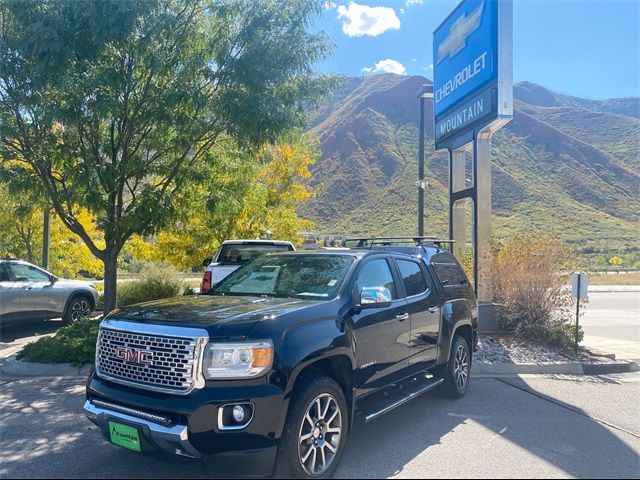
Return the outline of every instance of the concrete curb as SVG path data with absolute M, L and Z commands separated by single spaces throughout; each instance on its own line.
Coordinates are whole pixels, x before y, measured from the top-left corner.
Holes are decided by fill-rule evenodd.
M 640 371 L 640 366 L 634 362 L 624 362 L 604 363 L 600 364 L 596 363 L 588 364 L 583 364 L 584 375 L 596 375 L 616 373 L 624 373 Z
M 472 366 L 472 373 L 477 374 L 491 375 L 516 374 L 545 374 L 568 375 L 597 375 L 617 373 L 626 373 L 636 371 L 640 371 L 640 366 L 633 362 L 584 363 L 576 362 L 567 362 L 555 364 L 539 364 L 529 363 L 525 364 L 507 363 L 501 363 L 491 364 L 475 362 Z
M 0 367 L 0 369 L 3 373 L 15 376 L 30 377 L 34 376 L 61 377 L 80 377 L 87 376 L 91 369 L 92 364 L 86 364 L 79 367 L 68 363 L 58 364 L 49 364 L 19 361 L 15 356 L 11 356 L 4 361 Z
M 569 362 L 554 364 L 546 364 L 524 363 L 520 364 L 512 363 L 497 363 L 493 364 L 481 363 L 475 362 L 472 366 L 472 373 L 485 374 L 554 374 L 577 375 L 583 375 L 584 373 L 582 364 L 579 362 Z

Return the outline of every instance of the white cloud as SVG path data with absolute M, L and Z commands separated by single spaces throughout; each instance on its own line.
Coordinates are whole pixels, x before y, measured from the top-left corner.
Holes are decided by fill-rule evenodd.
M 405 14 L 405 12 L 404 8 L 400 8 L 400 10 L 399 10 L 401 14 Z
M 366 67 L 361 70 L 365 73 L 393 73 L 402 75 L 406 75 L 406 70 L 405 66 L 401 63 L 395 60 L 391 59 L 385 59 L 376 63 L 374 67 Z
M 406 0 L 406 6 L 418 5 L 422 5 L 424 1 L 425 0 Z
M 377 36 L 388 30 L 400 28 L 400 20 L 396 14 L 394 9 L 389 7 L 373 7 L 359 4 L 351 0 L 348 6 L 342 5 L 338 6 L 338 19 L 343 19 L 342 26 L 343 32 L 350 37 L 367 35 L 372 36 Z

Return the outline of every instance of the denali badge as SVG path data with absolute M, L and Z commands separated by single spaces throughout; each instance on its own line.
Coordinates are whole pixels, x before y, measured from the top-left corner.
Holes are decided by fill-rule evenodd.
M 127 363 L 137 364 L 144 365 L 153 365 L 153 351 L 143 350 L 129 349 L 122 347 L 115 349 L 115 357 L 122 360 Z

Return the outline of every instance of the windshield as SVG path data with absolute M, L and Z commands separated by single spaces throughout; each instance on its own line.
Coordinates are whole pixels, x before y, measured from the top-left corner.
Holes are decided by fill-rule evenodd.
M 343 255 L 326 255 L 302 254 L 300 255 L 269 255 L 260 257 L 231 274 L 213 288 L 209 293 L 215 295 L 264 295 L 278 297 L 301 297 L 321 299 L 327 299 L 332 297 L 336 294 L 341 282 L 354 260 L 353 256 Z
M 234 265 L 239 266 L 247 263 L 255 258 L 268 253 L 276 252 L 289 251 L 294 249 L 289 245 L 285 244 L 257 243 L 252 243 L 248 242 L 241 244 L 226 244 L 222 246 L 217 261 L 223 265 Z

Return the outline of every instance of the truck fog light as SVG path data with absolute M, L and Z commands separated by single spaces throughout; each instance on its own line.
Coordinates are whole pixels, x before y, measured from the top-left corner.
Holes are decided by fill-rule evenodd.
M 247 427 L 253 419 L 255 406 L 250 402 L 233 403 L 220 406 L 218 410 L 218 427 L 220 431 L 241 430 Z
M 236 405 L 235 407 L 234 405 L 232 412 L 233 418 L 236 422 L 240 424 L 241 423 L 245 420 L 246 414 L 245 415 L 245 410 L 242 406 L 238 405 Z

